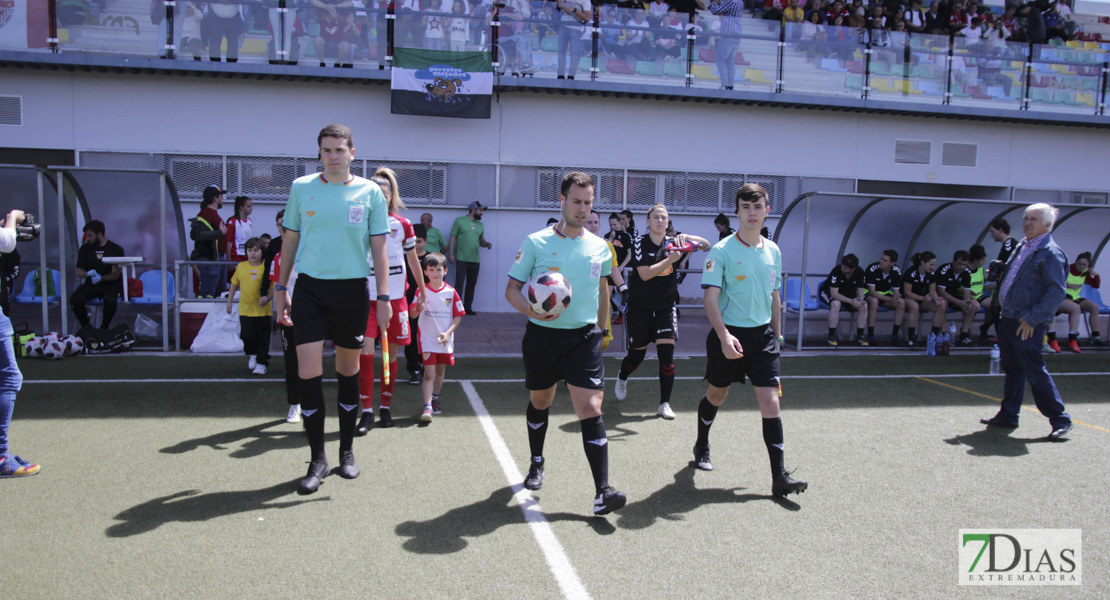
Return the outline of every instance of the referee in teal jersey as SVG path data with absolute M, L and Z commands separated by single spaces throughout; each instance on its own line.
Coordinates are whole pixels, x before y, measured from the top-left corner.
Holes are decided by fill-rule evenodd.
M 712 328 L 706 339 L 708 390 L 698 406 L 698 435 L 693 451 L 697 468 L 708 471 L 714 469 L 710 457 L 708 435 L 719 408 L 727 397 L 730 385 L 735 382 L 743 383 L 746 376 L 751 379 L 761 414 L 764 441 L 769 455 L 773 482 L 772 493 L 777 497 L 803 492 L 809 484 L 793 479 L 786 471 L 784 461 L 784 439 L 779 402 L 780 376 L 782 262 L 778 245 L 760 234 L 769 209 L 769 199 L 766 190 L 758 184 L 746 184 L 737 191 L 736 209 L 739 220 L 739 230 L 713 246 L 704 265 L 702 277 L 705 309 Z
M 559 198 L 563 217 L 559 222 L 529 236 L 524 240 L 509 272 L 506 297 L 513 307 L 530 317 L 522 343 L 526 386 L 531 395 L 526 417 L 532 461 L 523 487 L 532 490 L 541 489 L 544 472 L 543 447 L 557 381 L 566 380 L 575 412 L 580 422 L 584 449 L 593 475 L 595 490 L 592 511 L 594 515 L 604 515 L 624 507 L 626 496 L 609 485 L 607 436 L 602 418 L 604 371 L 601 345 L 605 333 L 600 327 L 607 315 L 609 298 L 606 278 L 610 275 L 612 254 L 606 241 L 583 228 L 593 207 L 594 182 L 586 173 L 570 172 L 563 178 Z M 537 274 L 553 270 L 567 277 L 573 293 L 569 306 L 558 316 L 541 316 L 533 311 L 521 292 L 525 283 Z

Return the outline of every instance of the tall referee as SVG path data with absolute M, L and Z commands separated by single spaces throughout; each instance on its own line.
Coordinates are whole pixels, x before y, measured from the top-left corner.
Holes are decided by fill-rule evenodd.
M 758 184 L 746 184 L 737 191 L 736 202 L 740 230 L 713 246 L 705 263 L 702 276 L 705 309 L 712 328 L 706 340 L 708 388 L 698 407 L 698 436 L 693 451 L 697 468 L 708 471 L 713 469 L 710 457 L 708 435 L 719 408 L 723 403 L 733 382 L 743 383 L 746 375 L 751 380 L 762 417 L 763 436 L 769 456 L 773 481 L 772 492 L 776 498 L 805 491 L 808 483 L 790 478 L 784 463 L 784 439 L 778 394 L 781 335 L 781 306 L 782 262 L 779 247 L 760 233 L 769 209 L 769 199 L 766 190 Z
M 563 179 L 559 196 L 562 218 L 558 223 L 528 236 L 524 241 L 509 272 L 506 298 L 513 307 L 530 317 L 522 343 L 526 387 L 531 393 L 526 415 L 531 461 L 524 487 L 533 491 L 541 488 L 544 474 L 543 448 L 549 421 L 549 409 L 554 399 L 557 381 L 565 380 L 581 427 L 583 446 L 594 478 L 595 494 L 592 509 L 594 515 L 604 515 L 624 507 L 626 496 L 610 486 L 608 480 L 608 442 L 601 411 L 604 386 L 604 369 L 601 349 L 604 332 L 599 328 L 609 310 L 607 278 L 611 272 L 611 253 L 605 240 L 583 229 L 593 206 L 594 182 L 586 173 L 570 172 Z M 535 274 L 556 270 L 568 279 L 573 293 L 569 306 L 558 316 L 540 316 L 533 311 L 520 290 Z
M 310 465 L 298 491 L 304 495 L 316 492 L 329 467 L 324 444 L 325 409 L 322 386 L 322 355 L 324 339 L 331 339 L 335 346 L 340 429 L 339 467 L 335 470 L 342 478 L 353 479 L 360 474 L 352 450 L 359 400 L 359 357 L 369 314 L 368 280 L 372 253 L 378 302 L 376 315 L 380 329 L 385 330 L 391 316 L 385 236 L 389 231 L 386 200 L 378 184 L 349 173 L 355 152 L 352 132 L 347 126 L 332 124 L 318 134 L 319 156 L 325 172 L 295 179 L 285 211 L 281 269 L 273 300 L 281 324 L 295 327 L 300 388 L 300 404 L 311 453 Z M 296 303 L 291 308 L 287 285 L 294 264 L 298 273 Z

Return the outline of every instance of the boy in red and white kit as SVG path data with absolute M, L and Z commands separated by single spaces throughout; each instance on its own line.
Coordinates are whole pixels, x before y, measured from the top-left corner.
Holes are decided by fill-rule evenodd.
M 398 369 L 397 358 L 399 347 L 408 345 L 411 340 L 408 318 L 409 307 L 405 295 L 407 283 L 406 268 L 419 273 L 420 263 L 415 250 L 415 235 L 411 222 L 399 214 L 405 207 L 397 191 L 396 176 L 390 168 L 381 167 L 369 179 L 380 186 L 389 203 L 388 219 L 390 232 L 386 236 L 386 245 L 389 268 L 389 298 L 378 296 L 377 300 L 389 300 L 392 306 L 392 317 L 382 343 L 388 345 L 388 361 L 389 377 L 388 383 L 381 382 L 379 409 L 379 423 L 381 427 L 391 427 L 393 423 L 391 416 L 391 404 Z M 363 412 L 355 431 L 355 435 L 364 437 L 373 426 L 373 394 L 375 371 L 373 366 L 375 349 L 373 341 L 381 335 L 376 319 L 376 303 L 372 302 L 360 358 L 360 396 Z M 422 278 L 418 278 L 418 287 L 422 291 L 424 283 Z
M 447 260 L 441 253 L 428 253 L 424 259 L 424 272 L 428 280 L 425 290 L 414 299 L 417 304 L 423 301 L 423 311 L 415 305 L 410 309 L 411 314 L 418 315 L 418 339 L 424 367 L 422 386 L 424 406 L 420 421 L 431 422 L 433 414 L 441 414 L 439 395 L 442 388 L 447 365 L 454 365 L 454 354 L 453 335 L 465 314 L 463 302 L 453 287 L 444 282 Z

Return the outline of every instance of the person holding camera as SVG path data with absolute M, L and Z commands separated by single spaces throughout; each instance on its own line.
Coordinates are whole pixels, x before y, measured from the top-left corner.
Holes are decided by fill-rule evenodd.
M 104 307 L 101 329 L 108 329 L 117 309 L 117 301 L 122 291 L 121 269 L 120 265 L 108 265 L 103 262 L 103 258 L 124 256 L 123 248 L 106 238 L 104 224 L 98 220 L 87 222 L 83 230 L 83 245 L 79 250 L 75 271 L 77 278 L 84 278 L 84 283 L 78 287 L 70 297 L 72 308 L 78 322 L 83 327 L 90 324 L 86 303 L 95 298 L 102 298 Z
M 19 456 L 11 453 L 8 446 L 8 432 L 16 395 L 21 388 L 23 378 L 16 361 L 13 339 L 14 330 L 10 318 L 5 314 L 0 312 L 0 478 L 10 478 L 34 475 L 40 471 L 40 466 L 24 460 Z M 19 210 L 12 210 L 7 216 L 3 226 L 0 230 L 0 253 L 7 255 L 14 251 L 16 242 L 16 227 L 24 222 L 25 214 Z

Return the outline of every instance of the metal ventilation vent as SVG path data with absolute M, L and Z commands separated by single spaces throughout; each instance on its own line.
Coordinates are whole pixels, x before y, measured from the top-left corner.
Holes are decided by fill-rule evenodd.
M 977 144 L 951 143 L 942 143 L 942 165 L 947 166 L 973 167 L 977 167 Z
M 0 96 L 0 125 L 9 125 L 22 126 L 22 100 L 20 96 Z
M 930 164 L 931 146 L 931 142 L 925 141 L 895 140 L 895 163 L 906 164 Z

